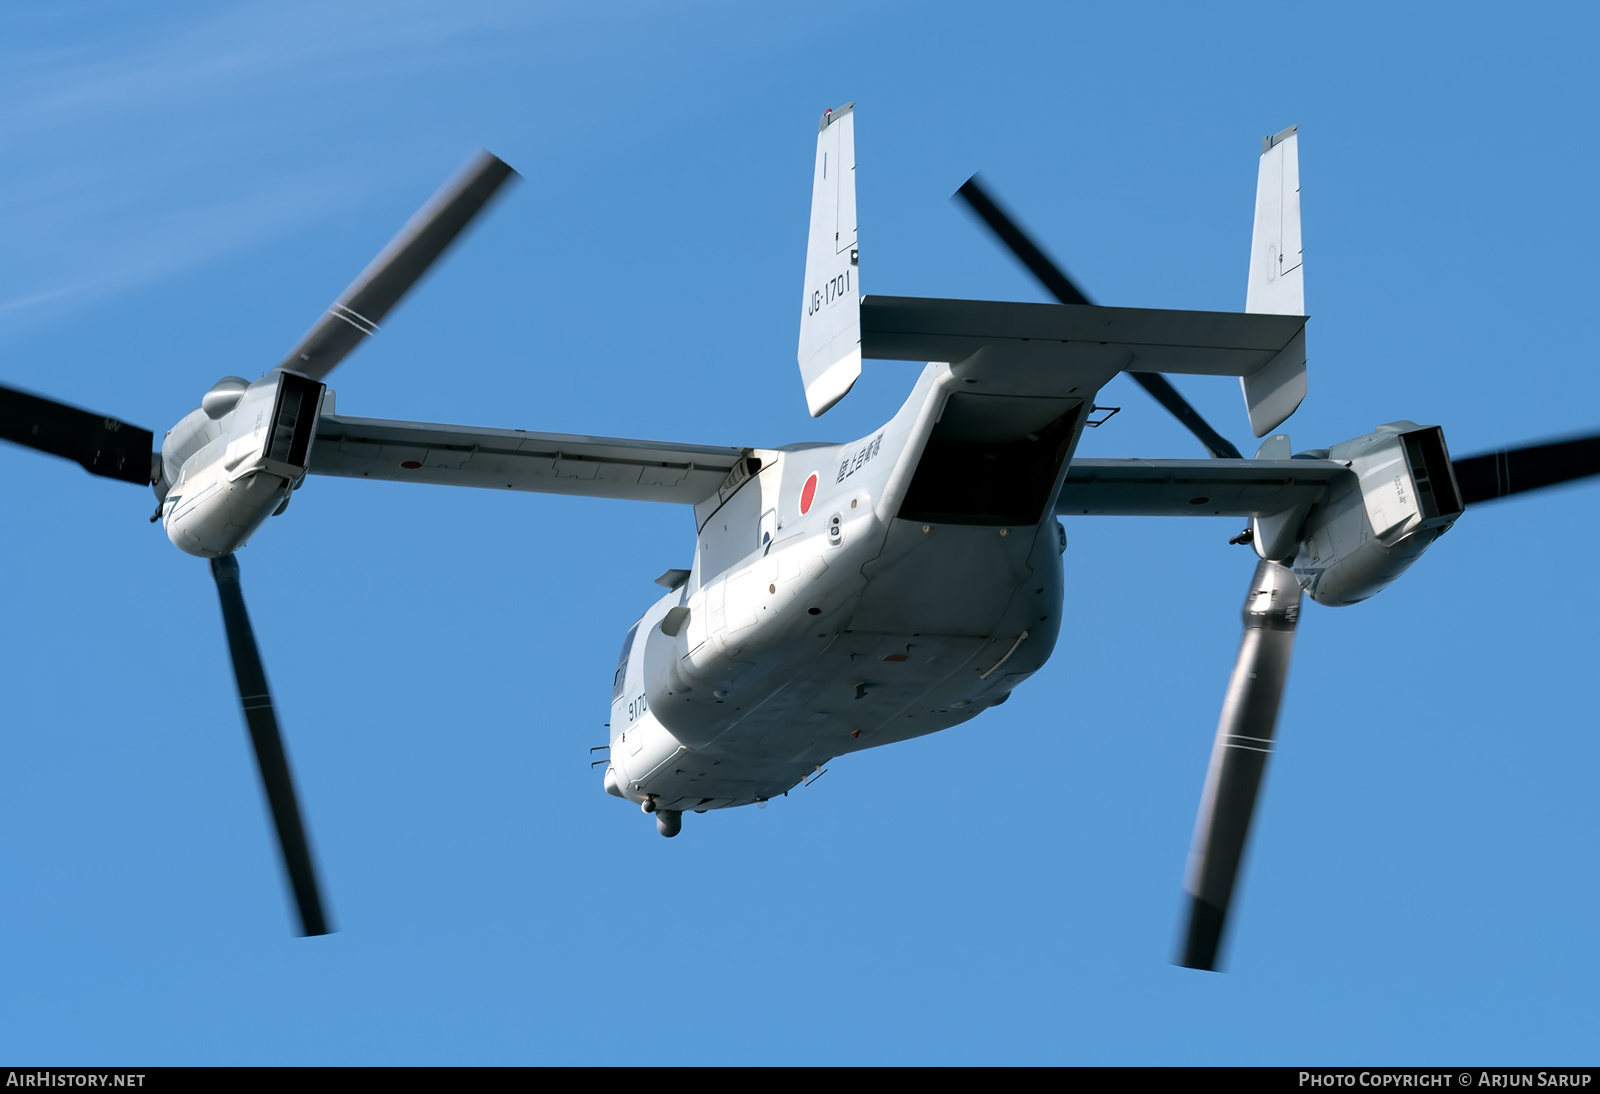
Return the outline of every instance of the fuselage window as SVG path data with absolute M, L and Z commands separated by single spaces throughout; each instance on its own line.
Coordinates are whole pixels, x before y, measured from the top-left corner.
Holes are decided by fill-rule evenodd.
M 630 653 L 639 625 L 637 621 L 629 630 L 624 640 L 614 678 L 613 697 L 613 703 L 622 697 L 624 691 L 626 672 Z

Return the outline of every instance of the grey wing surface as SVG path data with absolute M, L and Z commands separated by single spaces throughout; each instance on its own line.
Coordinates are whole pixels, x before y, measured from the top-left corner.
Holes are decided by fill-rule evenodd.
M 715 493 L 738 463 L 752 453 L 751 449 L 710 446 L 322 415 L 308 470 L 313 474 L 621 499 L 658 501 L 693 505 Z
M 1322 500 L 1341 475 L 1353 475 L 1341 462 L 1299 459 L 1282 460 L 1162 459 L 1073 459 L 1054 508 L 1058 515 L 1114 515 L 1267 517 Z

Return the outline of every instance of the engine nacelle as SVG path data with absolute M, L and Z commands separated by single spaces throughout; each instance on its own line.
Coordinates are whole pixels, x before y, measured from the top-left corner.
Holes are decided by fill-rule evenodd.
M 170 540 L 183 551 L 202 557 L 220 557 L 240 548 L 268 517 L 286 505 L 289 493 L 307 472 L 325 385 L 294 373 L 275 371 L 249 385 L 237 377 L 226 377 L 208 392 L 200 407 L 186 416 L 168 434 L 162 446 L 162 477 L 156 488 L 162 500 L 163 523 Z
M 1342 607 L 1369 598 L 1397 579 L 1464 510 L 1441 429 L 1403 421 L 1380 426 L 1374 433 L 1345 442 L 1330 449 L 1326 458 L 1347 463 L 1352 473 L 1330 483 L 1330 495 L 1310 512 L 1302 531 L 1292 567 L 1303 589 L 1319 604 Z

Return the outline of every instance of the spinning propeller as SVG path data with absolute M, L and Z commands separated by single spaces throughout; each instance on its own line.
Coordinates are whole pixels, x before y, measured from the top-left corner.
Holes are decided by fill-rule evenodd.
M 1008 214 L 983 189 L 974 175 L 957 192 L 1052 295 L 1062 304 L 1091 305 L 1092 301 L 1066 273 L 1037 247 Z M 1161 373 L 1129 372 L 1130 376 L 1198 438 L 1212 457 L 1242 459 L 1241 453 L 1210 426 Z
M 1270 754 L 1303 594 L 1292 570 L 1278 561 L 1265 559 L 1256 565 L 1243 608 L 1244 633 L 1223 705 L 1196 824 L 1185 887 L 1189 897 L 1189 917 L 1180 965 L 1215 971 L 1229 907 L 1267 759 Z M 1600 434 L 1497 451 L 1451 461 L 1463 504 L 1470 505 L 1600 474 Z M 973 177 L 956 191 L 1046 289 L 1063 304 L 1086 305 L 1092 302 L 1075 282 L 1034 243 Z M 1240 451 L 1218 434 L 1160 374 L 1129 372 L 1131 376 L 1198 438 L 1212 458 L 1241 459 Z
M 481 151 L 414 216 L 277 367 L 315 379 L 325 376 L 366 338 L 470 223 L 514 172 L 496 157 Z M 304 935 L 322 935 L 331 931 L 320 894 L 314 862 L 263 665 L 244 602 L 236 556 L 230 553 L 210 558 L 241 703 Z M 152 451 L 154 435 L 145 429 L 13 389 L 0 387 L 0 438 L 80 463 L 90 473 L 139 485 L 151 485 L 162 480 L 161 453 Z

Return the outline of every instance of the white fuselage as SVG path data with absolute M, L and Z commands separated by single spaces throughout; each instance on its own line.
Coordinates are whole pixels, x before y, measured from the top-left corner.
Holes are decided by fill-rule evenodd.
M 754 475 L 737 470 L 723 490 L 695 510 L 699 532 L 693 569 L 685 583 L 652 606 L 629 633 L 615 679 L 607 788 L 621 796 L 667 810 L 703 810 L 747 804 L 782 794 L 833 757 L 949 728 L 1002 701 L 1048 659 L 1058 635 L 1063 598 L 1061 555 L 1065 538 L 1049 504 L 1021 525 L 992 515 L 945 520 L 908 518 L 907 495 L 956 380 L 948 365 L 929 365 L 902 410 L 881 430 L 852 444 L 794 447 L 764 454 Z M 1075 406 L 1047 472 L 1058 484 L 1082 426 Z

